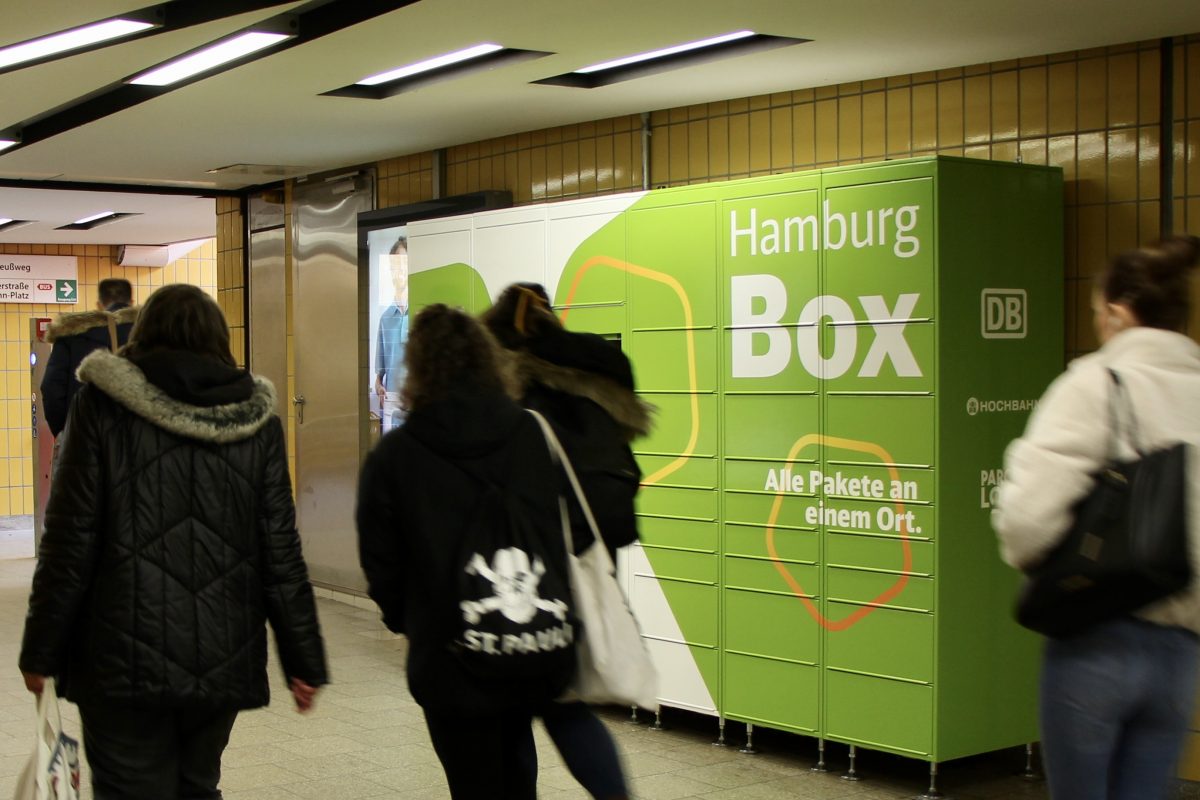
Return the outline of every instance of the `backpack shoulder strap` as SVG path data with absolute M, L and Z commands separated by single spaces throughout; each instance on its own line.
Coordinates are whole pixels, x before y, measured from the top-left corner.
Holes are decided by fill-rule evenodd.
M 117 329 L 116 316 L 110 313 L 108 316 L 107 324 L 110 342 L 110 350 L 114 353 L 120 348 Z

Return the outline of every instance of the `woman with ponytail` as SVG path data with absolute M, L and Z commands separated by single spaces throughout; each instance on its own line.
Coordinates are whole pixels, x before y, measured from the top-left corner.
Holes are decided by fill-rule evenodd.
M 1042 745 L 1053 799 L 1159 800 L 1167 797 L 1193 709 L 1200 652 L 1200 469 L 1195 450 L 1200 443 L 1200 346 L 1185 334 L 1190 312 L 1191 281 L 1200 253 L 1200 238 L 1179 235 L 1117 257 L 1097 278 L 1092 301 L 1099 350 L 1073 362 L 1045 393 L 1022 436 L 1006 451 L 1004 484 L 992 517 L 1006 562 L 1027 570 L 1048 555 L 1068 531 L 1076 504 L 1091 491 L 1094 476 L 1106 463 L 1114 433 L 1110 421 L 1110 398 L 1116 373 L 1134 420 L 1122 420 L 1122 433 L 1136 428 L 1137 445 L 1146 452 L 1188 443 L 1188 520 L 1193 578 L 1189 588 L 1122 618 L 1099 624 L 1076 636 L 1047 641 L 1041 683 Z M 1130 435 L 1120 434 L 1116 454 L 1122 461 L 1136 456 Z

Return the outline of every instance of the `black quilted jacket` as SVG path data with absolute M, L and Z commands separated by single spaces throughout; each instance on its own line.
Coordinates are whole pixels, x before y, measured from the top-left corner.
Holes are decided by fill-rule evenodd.
M 76 396 L 54 476 L 19 661 L 23 671 L 60 676 L 69 699 L 80 704 L 101 701 L 151 709 L 188 707 L 253 708 L 268 703 L 266 621 L 271 621 L 284 673 L 317 686 L 327 682 L 325 659 L 314 602 L 296 529 L 282 426 L 273 412 L 274 393 L 269 383 L 183 352 L 159 359 L 145 372 L 127 359 L 99 351 L 86 359 L 78 372 L 85 386 Z

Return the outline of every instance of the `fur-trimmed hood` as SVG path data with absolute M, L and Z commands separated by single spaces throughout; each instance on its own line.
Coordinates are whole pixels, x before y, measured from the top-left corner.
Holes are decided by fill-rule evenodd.
M 76 335 L 98 328 L 107 328 L 109 320 L 112 317 L 117 325 L 130 324 L 136 321 L 140 308 L 135 306 L 129 306 L 113 312 L 101 310 L 62 313 L 47 328 L 44 339 L 47 343 L 52 343 L 59 338 Z
M 171 397 L 148 380 L 142 370 L 129 359 L 101 350 L 92 353 L 81 362 L 77 375 L 81 383 L 91 383 L 122 406 L 156 426 L 175 434 L 189 438 L 217 443 L 238 441 L 251 437 L 274 416 L 275 389 L 269 380 L 254 376 L 254 388 L 250 397 L 244 401 L 208 407 L 189 404 Z
M 555 364 L 520 350 L 503 350 L 522 393 L 533 383 L 538 383 L 548 388 L 588 399 L 598 404 L 620 425 L 630 440 L 648 435 L 652 428 L 654 406 L 644 401 L 634 392 L 622 386 L 612 379 L 581 369 Z

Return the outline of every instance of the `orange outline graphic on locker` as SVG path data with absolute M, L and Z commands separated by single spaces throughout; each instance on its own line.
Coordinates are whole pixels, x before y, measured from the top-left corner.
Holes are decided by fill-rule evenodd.
M 810 615 L 826 630 L 833 632 L 846 630 L 899 595 L 907 586 L 913 562 L 908 526 L 900 525 L 903 560 L 902 573 L 893 585 L 853 613 L 840 620 L 828 620 L 781 561 L 775 546 L 775 528 L 785 492 L 779 489 L 773 503 L 765 536 L 767 549 L 773 563 L 791 590 L 801 601 Z M 793 462 L 801 450 L 813 444 L 835 447 L 876 456 L 887 466 L 892 480 L 897 483 L 900 477 L 891 455 L 879 445 L 875 443 L 816 434 L 808 434 L 798 439 L 787 456 L 787 462 Z M 899 499 L 896 503 L 896 513 L 901 516 L 904 512 L 904 503 Z
M 574 297 L 584 275 L 593 267 L 604 266 L 664 284 L 674 292 L 681 302 L 685 321 L 691 414 L 691 427 L 689 440 L 681 455 L 642 481 L 643 486 L 653 484 L 665 478 L 685 465 L 695 449 L 699 436 L 700 419 L 695 344 L 693 326 L 693 313 L 690 300 L 681 284 L 671 275 L 607 256 L 595 256 L 584 262 L 575 274 L 560 317 L 565 325 Z
M 691 427 L 689 440 L 681 455 L 642 481 L 643 486 L 654 484 L 684 466 L 694 451 L 699 435 L 700 419 L 696 371 L 696 356 L 691 302 L 681 284 L 671 275 L 608 256 L 594 256 L 583 263 L 577 271 L 565 300 L 560 319 L 565 324 L 582 279 L 593 267 L 604 266 L 661 283 L 672 289 L 681 302 L 685 324 L 691 412 Z M 775 545 L 775 528 L 784 494 L 782 490 L 777 492 L 768 520 L 766 544 L 772 562 L 789 587 L 816 622 L 829 632 L 846 630 L 899 595 L 907 586 L 912 566 L 912 552 L 907 526 L 902 526 L 900 539 L 903 553 L 902 573 L 893 585 L 853 613 L 841 620 L 829 620 L 820 610 L 780 560 Z M 900 476 L 889 453 L 876 443 L 808 433 L 794 444 L 787 461 L 792 462 L 801 450 L 812 444 L 826 445 L 873 455 L 888 466 L 891 479 L 898 482 Z M 896 501 L 897 515 L 904 513 L 904 501 Z

